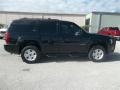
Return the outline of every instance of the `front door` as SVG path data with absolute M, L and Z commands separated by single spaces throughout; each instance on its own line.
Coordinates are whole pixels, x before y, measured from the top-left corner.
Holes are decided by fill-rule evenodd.
M 87 50 L 86 51 L 87 47 L 87 42 L 88 42 L 84 36 L 85 35 L 81 32 L 84 30 L 80 30 L 82 29 L 75 24 L 73 23 L 62 22 L 61 24 L 60 22 L 60 33 L 59 37 L 61 37 L 61 42 L 59 44 L 59 52 L 64 53 L 85 53 Z

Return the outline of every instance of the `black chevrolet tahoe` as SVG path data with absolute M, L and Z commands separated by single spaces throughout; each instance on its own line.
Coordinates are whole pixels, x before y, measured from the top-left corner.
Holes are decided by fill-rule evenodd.
M 97 62 L 104 60 L 105 55 L 109 53 L 114 52 L 116 42 L 114 38 L 106 36 L 101 35 L 93 34 L 88 33 L 85 31 L 80 27 L 74 23 L 72 22 L 59 20 L 53 19 L 37 19 L 25 18 L 21 18 L 23 19 L 14 20 L 11 24 L 6 34 L 5 35 L 5 39 L 6 43 L 4 46 L 5 50 L 11 53 L 18 54 L 20 54 L 22 58 L 23 61 L 27 63 L 35 63 L 41 60 L 41 58 L 43 55 L 54 54 L 78 54 L 78 55 L 82 54 L 86 54 L 90 60 Z

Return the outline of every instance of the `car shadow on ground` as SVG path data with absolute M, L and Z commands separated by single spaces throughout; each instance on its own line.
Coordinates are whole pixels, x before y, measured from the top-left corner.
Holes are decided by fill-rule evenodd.
M 56 62 L 60 63 L 61 62 L 77 62 L 75 61 L 80 62 L 86 62 L 90 61 L 87 56 L 88 55 L 82 55 L 78 56 L 49 56 L 51 57 L 48 56 L 43 58 L 42 63 Z M 106 56 L 105 60 L 102 62 L 109 62 L 120 61 L 120 53 L 115 52 L 115 53 L 110 54 Z
M 80 62 L 90 61 L 87 57 L 86 55 L 75 56 L 63 55 L 61 56 L 48 56 L 43 58 L 42 62 L 44 63 L 55 62 L 60 62 L 58 63 L 63 62 L 68 62 L 71 61 L 69 62 L 79 61 L 77 62 L 82 61 Z
M 115 53 L 110 54 L 106 56 L 106 60 L 103 62 L 109 62 L 120 61 L 120 53 L 115 52 Z

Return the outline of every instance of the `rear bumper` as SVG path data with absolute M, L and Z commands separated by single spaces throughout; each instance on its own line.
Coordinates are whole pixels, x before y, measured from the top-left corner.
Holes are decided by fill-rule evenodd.
M 115 49 L 115 45 L 113 46 L 109 46 L 108 51 L 108 53 L 113 53 Z
M 4 45 L 4 49 L 8 52 L 10 53 L 19 54 L 19 47 L 16 45 L 11 45 L 13 44 L 9 45 Z

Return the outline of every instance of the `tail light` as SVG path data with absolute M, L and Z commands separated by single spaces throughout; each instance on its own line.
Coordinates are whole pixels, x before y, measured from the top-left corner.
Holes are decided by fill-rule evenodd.
M 5 34 L 5 38 L 6 44 L 9 44 L 11 39 L 11 37 L 9 32 L 6 32 Z

